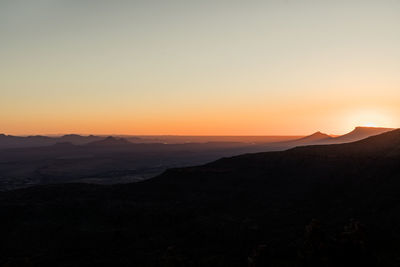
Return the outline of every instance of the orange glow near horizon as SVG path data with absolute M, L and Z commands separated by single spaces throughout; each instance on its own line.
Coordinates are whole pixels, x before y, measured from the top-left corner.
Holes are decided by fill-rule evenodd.
M 350 131 L 357 126 L 398 128 L 398 121 L 388 112 L 382 112 L 371 110 L 350 111 L 341 113 L 329 112 L 322 112 L 322 117 L 311 117 L 309 110 L 303 110 L 303 115 L 290 109 L 285 111 L 271 112 L 259 117 L 255 116 L 254 112 L 244 112 L 231 116 L 221 113 L 213 115 L 205 113 L 203 117 L 190 114 L 186 117 L 165 117 L 157 120 L 156 116 L 132 117 L 126 114 L 109 114 L 108 116 L 94 117 L 68 117 L 62 118 L 55 116 L 48 120 L 33 117 L 21 120 L 13 119 L 4 122 L 2 132 L 6 134 L 21 135 L 77 134 L 87 134 L 109 135 L 113 134 L 140 135 L 221 135 L 229 136 L 238 135 L 305 135 L 320 131 L 330 134 L 343 134 Z M 6 127 L 13 130 L 7 132 Z

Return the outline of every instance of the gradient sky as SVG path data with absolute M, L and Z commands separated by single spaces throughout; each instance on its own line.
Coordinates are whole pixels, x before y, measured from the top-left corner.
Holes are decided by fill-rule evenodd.
M 371 125 L 400 128 L 400 0 L 353 1 L 349 0 L 211 1 L 176 1 L 26 0 L 1 0 L 0 6 L 0 132 L 11 134 L 57 134 L 61 133 L 128 134 L 232 135 L 308 134 L 317 130 L 340 135 L 358 125 Z

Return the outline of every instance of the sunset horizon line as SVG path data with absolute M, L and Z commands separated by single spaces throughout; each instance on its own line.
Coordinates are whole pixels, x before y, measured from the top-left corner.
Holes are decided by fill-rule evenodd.
M 144 136 L 148 137 L 155 136 L 173 136 L 180 137 L 178 136 L 187 137 L 266 137 L 305 136 L 311 135 L 316 133 L 320 133 L 325 134 L 331 136 L 338 136 L 346 134 L 351 132 L 359 128 L 371 128 L 390 129 L 395 130 L 400 128 L 400 127 L 374 126 L 370 126 L 358 125 L 342 133 L 331 133 L 326 131 L 320 130 L 315 130 L 312 132 L 305 133 L 277 134 L 273 133 L 269 134 L 178 134 L 171 133 L 159 134 L 141 134 L 119 133 L 101 133 L 75 132 L 53 133 L 31 133 L 27 134 L 17 133 L 9 133 L 5 131 L 3 132 L 0 131 L 0 135 L 7 136 L 29 137 L 38 136 L 55 137 L 72 135 L 87 136 Z

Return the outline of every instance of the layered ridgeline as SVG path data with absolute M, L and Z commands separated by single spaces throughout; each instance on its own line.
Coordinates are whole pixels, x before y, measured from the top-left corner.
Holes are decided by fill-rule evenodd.
M 33 136 L 16 136 L 10 135 L 0 134 L 0 149 L 15 148 L 38 147 L 53 145 L 57 143 L 63 143 L 68 142 L 76 145 L 80 145 L 85 144 L 103 139 L 105 137 L 96 136 L 92 135 L 86 136 L 76 135 L 74 134 L 66 135 L 59 137 L 39 136 L 41 135 Z
M 105 137 L 93 136 L 68 135 L 57 137 L 32 136 L 30 137 L 0 136 L 0 191 L 15 189 L 34 185 L 75 182 L 81 182 L 103 184 L 126 183 L 144 180 L 155 176 L 170 168 L 198 165 L 217 160 L 222 157 L 230 157 L 242 154 L 271 151 L 280 151 L 295 147 L 319 144 L 333 144 L 377 134 L 391 129 L 379 128 L 363 128 L 359 127 L 347 135 L 335 138 L 320 132 L 305 137 L 289 139 L 272 137 L 258 138 L 256 142 L 250 141 L 249 137 L 234 137 L 235 142 L 226 139 L 222 142 L 206 142 L 206 138 L 199 142 L 186 142 L 188 137 L 181 139 L 175 139 L 173 142 L 186 141 L 182 143 L 164 143 L 161 135 L 156 143 L 154 137 L 137 137 L 127 136 L 123 138 L 114 136 Z M 287 140 L 278 142 L 266 142 L 262 140 L 283 140 L 280 138 Z M 214 137 L 206 137 L 213 141 Z
M 319 131 L 311 135 L 296 140 L 292 140 L 285 142 L 278 142 L 271 144 L 277 147 L 288 148 L 292 147 L 308 145 L 325 144 L 337 144 L 353 142 L 364 139 L 368 137 L 377 135 L 394 130 L 393 128 L 371 127 L 356 127 L 354 130 L 346 134 L 334 137 L 324 133 L 319 132 Z
M 76 184 L 41 186 L 0 193 L 0 213 L 2 217 L 0 228 L 2 258 L 0 263 L 28 262 L 36 266 L 87 266 L 91 265 L 110 266 L 349 266 L 396 266 L 400 249 L 400 194 L 400 129 L 352 143 L 299 147 L 285 151 L 250 154 L 223 159 L 201 166 L 169 170 L 155 178 L 134 184 L 107 186 Z
M 173 138 L 170 136 L 149 136 L 145 137 L 129 136 L 122 138 L 109 136 L 109 137 L 91 135 L 87 136 L 72 134 L 57 137 L 41 136 L 17 136 L 0 134 L 0 149 L 17 148 L 24 148 L 50 146 L 59 143 L 63 143 L 67 142 L 76 145 L 83 145 L 91 143 L 106 143 L 111 144 L 117 140 L 124 140 L 135 143 L 167 143 L 171 144 L 186 143 L 204 143 L 217 139 L 213 136 L 207 137 L 203 137 L 200 142 L 198 137 L 181 137 L 177 136 Z M 383 133 L 394 129 L 387 128 L 369 127 L 356 127 L 353 131 L 347 134 L 334 138 L 326 134 L 319 132 L 299 139 L 288 136 L 278 137 L 274 137 L 268 136 L 264 137 L 229 137 L 221 138 L 217 143 L 241 142 L 263 144 L 268 144 L 274 147 L 281 146 L 285 148 L 299 145 L 329 142 L 334 143 L 340 143 L 357 141 L 367 137 Z M 275 139 L 281 139 L 281 142 L 270 141 Z
M 37 135 L 35 136 L 16 136 L 10 135 L 0 134 L 0 149 L 21 148 L 41 147 L 54 145 L 58 143 L 70 143 L 76 145 L 83 145 L 91 143 L 99 142 L 108 140 L 109 142 L 110 137 L 90 135 L 86 136 L 74 134 L 70 134 L 61 136 L 54 137 Z M 129 141 L 138 142 L 143 141 L 139 137 L 129 136 Z M 121 138 L 111 137 L 117 139 L 123 139 Z

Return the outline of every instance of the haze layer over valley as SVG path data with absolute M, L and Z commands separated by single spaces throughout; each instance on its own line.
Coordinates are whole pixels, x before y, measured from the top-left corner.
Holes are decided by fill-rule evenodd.
M 319 132 L 305 137 L 292 136 L 252 137 L 220 137 L 162 136 L 141 137 L 133 136 L 116 137 L 68 135 L 58 137 L 36 136 L 23 137 L 4 135 L 0 135 L 0 190 L 7 190 L 41 184 L 70 183 L 82 182 L 87 183 L 110 184 L 136 182 L 151 178 L 170 168 L 189 166 L 203 164 L 224 157 L 228 157 L 248 153 L 285 150 L 293 147 L 320 144 L 331 144 L 355 141 L 391 130 L 387 128 L 377 128 L 357 127 L 351 133 L 341 136 L 333 137 Z

